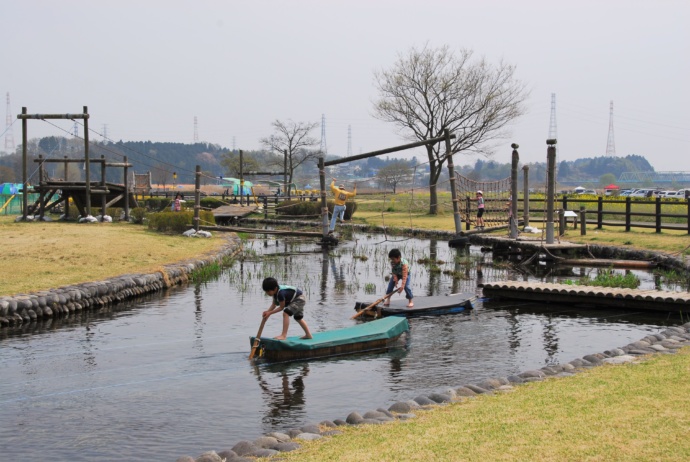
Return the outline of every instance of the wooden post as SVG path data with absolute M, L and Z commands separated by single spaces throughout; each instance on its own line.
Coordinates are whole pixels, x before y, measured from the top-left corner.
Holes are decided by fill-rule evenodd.
M 130 191 L 128 179 L 128 157 L 124 155 L 124 168 L 123 179 L 125 188 L 124 209 L 124 220 L 129 222 L 129 195 Z
M 326 238 L 328 234 L 329 223 L 328 222 L 328 210 L 326 194 L 325 168 L 324 161 L 324 157 L 319 157 L 318 164 L 319 172 L 320 190 L 321 196 L 322 218 L 322 223 L 323 237 Z
M 603 198 L 602 196 L 598 196 L 597 207 L 597 229 L 602 229 L 603 223 Z
M 555 172 L 556 150 L 555 146 L 558 141 L 555 139 L 547 139 L 547 190 L 546 231 L 546 244 L 554 244 L 554 204 L 555 182 Z
M 626 208 L 625 217 L 625 231 L 628 232 L 631 230 L 631 205 L 632 201 L 629 195 L 626 198 L 625 210 Z
M 584 206 L 580 206 L 580 223 L 581 221 L 580 229 L 580 233 L 582 236 L 586 235 L 586 210 Z
M 45 173 L 43 157 L 42 155 L 39 155 L 38 160 L 39 165 L 38 178 L 40 196 L 39 197 L 39 220 L 43 220 L 44 216 L 45 202 L 46 196 L 42 192 L 42 187 L 44 184 L 44 177 Z
M 509 216 L 510 236 L 511 239 L 517 239 L 518 235 L 517 218 L 518 182 L 518 172 L 519 155 L 517 150 L 520 146 L 514 142 L 510 145 L 513 149 L 512 153 L 511 172 L 511 195 Z
M 64 208 L 64 218 L 67 219 L 69 218 L 69 204 L 70 198 L 69 194 L 64 191 L 66 190 L 63 190 Z M 65 161 L 64 164 L 64 181 L 67 182 L 68 178 L 68 167 L 69 163 L 67 161 L 68 157 L 64 156 Z
M 239 195 L 239 202 L 240 206 L 243 206 L 244 185 L 243 170 L 243 150 L 239 149 L 239 172 L 240 176 Z M 248 201 L 246 205 L 249 205 Z
M 200 217 L 199 218 L 200 210 L 200 188 L 201 168 L 198 164 L 196 167 L 195 180 L 195 197 L 194 214 L 193 223 L 195 231 L 198 233 L 199 229 L 199 225 Z
M 27 163 L 27 119 L 23 117 L 22 122 L 22 176 L 22 217 L 25 222 L 28 216 L 28 186 Z M 27 114 L 27 108 L 22 106 L 22 114 Z
M 90 169 L 88 127 L 88 117 L 87 113 L 88 111 L 87 106 L 83 106 L 84 120 L 84 137 L 85 159 L 85 172 L 86 212 L 87 216 L 91 216 L 91 199 L 90 176 Z
M 462 230 L 462 222 L 459 210 L 459 208 L 456 185 L 456 174 L 454 170 L 453 155 L 452 156 L 450 130 L 444 129 L 446 156 L 448 160 L 449 179 L 450 183 L 452 203 L 453 207 L 454 221 L 456 234 L 460 234 Z
M 284 156 L 284 169 L 283 173 L 284 179 L 284 186 L 283 193 L 285 197 L 290 198 L 289 194 L 287 178 L 288 164 L 288 160 L 287 150 L 283 150 Z
M 529 226 L 530 217 L 529 210 L 530 205 L 529 194 L 529 165 L 524 165 L 522 169 L 523 171 L 523 228 Z
M 465 201 L 465 208 L 466 216 L 469 217 L 471 212 L 471 205 L 470 198 L 466 196 Z M 468 219 L 465 224 L 465 228 L 466 230 L 470 230 L 470 220 Z
M 105 156 L 101 154 L 101 186 L 105 192 L 106 186 L 106 167 Z M 103 223 L 106 213 L 107 196 L 104 192 L 101 196 L 101 220 Z
M 687 231 L 689 235 L 690 233 L 690 197 L 688 197 L 688 192 L 690 192 L 686 190 L 686 196 L 687 214 L 687 224 L 688 228 Z
M 656 199 L 655 209 L 656 215 L 656 233 L 661 233 L 661 197 L 657 196 Z
M 263 200 L 264 214 L 264 218 L 267 219 L 268 217 L 268 210 L 267 206 L 268 202 L 268 197 L 264 195 Z
M 566 223 L 566 219 L 564 213 L 564 209 L 560 209 L 558 210 L 559 222 L 559 231 L 558 235 L 562 237 L 565 233 Z

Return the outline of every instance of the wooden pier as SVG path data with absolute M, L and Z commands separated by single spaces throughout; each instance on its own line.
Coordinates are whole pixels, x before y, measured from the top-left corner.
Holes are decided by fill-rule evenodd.
M 254 204 L 247 205 L 233 204 L 224 205 L 217 208 L 212 211 L 216 222 L 220 225 L 236 223 L 241 219 L 259 210 L 261 206 Z
M 585 286 L 549 283 L 535 283 L 507 281 L 484 284 L 483 290 L 484 296 L 493 299 L 509 299 L 548 303 L 567 304 L 663 312 L 690 312 L 690 292 L 678 292 Z

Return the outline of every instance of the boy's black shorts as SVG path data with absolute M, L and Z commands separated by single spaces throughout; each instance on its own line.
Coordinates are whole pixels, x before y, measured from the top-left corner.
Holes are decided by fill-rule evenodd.
M 292 316 L 297 321 L 303 319 L 304 311 L 303 313 L 306 300 L 305 296 L 303 294 L 294 298 L 290 303 L 283 311 L 290 316 Z

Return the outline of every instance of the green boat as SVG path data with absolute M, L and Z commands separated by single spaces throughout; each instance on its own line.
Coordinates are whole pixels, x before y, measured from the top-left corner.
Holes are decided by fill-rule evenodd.
M 257 356 L 268 361 L 284 361 L 324 357 L 385 350 L 404 344 L 401 338 L 410 329 L 406 318 L 390 317 L 336 330 L 313 333 L 313 339 L 302 339 L 298 337 L 289 337 L 284 340 L 260 337 Z M 250 346 L 254 345 L 255 337 L 250 337 Z

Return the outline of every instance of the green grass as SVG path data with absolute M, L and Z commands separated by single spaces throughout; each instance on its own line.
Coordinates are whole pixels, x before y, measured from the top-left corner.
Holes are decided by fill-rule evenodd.
M 592 369 L 567 378 L 551 379 L 519 386 L 511 393 L 477 397 L 427 411 L 417 412 L 418 418 L 386 424 L 339 428 L 344 434 L 312 442 L 304 442 L 301 450 L 281 455 L 282 460 L 307 462 L 332 460 L 345 461 L 509 461 L 683 461 L 690 460 L 690 442 L 687 437 L 690 425 L 690 352 L 685 348 L 680 354 L 657 356 L 647 361 L 620 366 L 604 366 Z
M 615 287 L 635 289 L 640 285 L 641 281 L 637 276 L 631 273 L 621 274 L 609 269 L 601 271 L 593 278 L 589 278 L 585 277 L 574 282 L 570 280 L 563 281 L 564 284 L 588 286 L 611 287 Z

